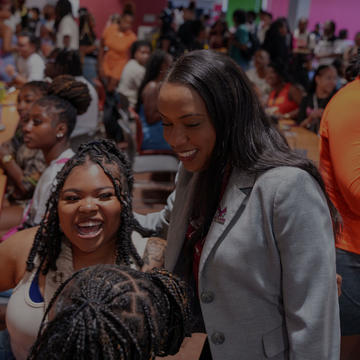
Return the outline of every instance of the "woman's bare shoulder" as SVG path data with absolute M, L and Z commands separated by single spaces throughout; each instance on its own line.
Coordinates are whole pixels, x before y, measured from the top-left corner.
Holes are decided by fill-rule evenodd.
M 35 235 L 38 227 L 34 227 L 17 232 L 0 244 L 0 270 L 2 281 L 0 281 L 0 290 L 2 290 L 10 288 L 17 284 L 25 272 L 26 268 L 26 261 L 32 246 Z

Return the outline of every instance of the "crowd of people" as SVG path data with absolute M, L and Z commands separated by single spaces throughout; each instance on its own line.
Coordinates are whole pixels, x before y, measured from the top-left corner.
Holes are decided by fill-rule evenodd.
M 360 260 L 359 207 L 358 104 L 360 61 L 360 34 L 349 42 L 345 28 L 337 31 L 333 20 L 319 25 L 310 33 L 307 19 L 301 18 L 292 34 L 286 18 L 273 19 L 271 13 L 236 10 L 232 13 L 233 26 L 228 26 L 223 13 L 215 19 L 200 13 L 192 1 L 187 8 L 172 8 L 171 1 L 159 16 L 159 25 L 143 39 L 138 39 L 132 26 L 137 12 L 129 3 L 120 14 L 112 14 L 98 38 L 93 13 L 81 7 L 76 20 L 69 0 L 52 1 L 42 8 L 26 8 L 26 1 L 0 0 L 0 80 L 8 91 L 17 91 L 18 126 L 12 139 L 0 144 L 0 167 L 8 181 L 0 216 L 0 296 L 10 296 L 6 312 L 6 330 L 0 332 L 0 360 L 13 359 L 59 359 L 149 359 L 178 353 L 184 338 L 198 332 L 208 334 L 199 359 L 262 359 L 357 360 L 360 349 Z M 151 150 L 176 156 L 180 162 L 175 187 L 162 211 L 145 215 L 134 213 L 132 203 L 134 149 Z M 289 146 L 277 125 L 283 118 L 320 136 L 320 168 Z

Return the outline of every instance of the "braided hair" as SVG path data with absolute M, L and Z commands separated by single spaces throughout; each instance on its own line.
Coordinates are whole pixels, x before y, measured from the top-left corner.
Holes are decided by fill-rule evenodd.
M 45 81 L 32 81 L 25 83 L 22 87 L 20 91 L 27 88 L 31 88 L 34 92 L 38 92 L 39 93 L 43 96 L 47 95 L 49 90 L 49 83 Z
M 133 216 L 132 207 L 132 195 L 133 179 L 131 166 L 125 154 L 116 147 L 115 143 L 109 140 L 102 139 L 92 141 L 81 145 L 77 153 L 68 161 L 57 175 L 55 181 L 55 185 L 48 200 L 45 213 L 38 230 L 35 236 L 33 245 L 30 251 L 27 261 L 27 270 L 32 271 L 35 267 L 34 263 L 35 255 L 39 256 L 43 275 L 47 274 L 49 270 L 57 270 L 56 261 L 60 253 L 63 234 L 60 228 L 59 221 L 58 206 L 59 196 L 66 180 L 70 173 L 75 167 L 83 165 L 87 162 L 91 162 L 101 167 L 104 172 L 109 178 L 113 184 L 116 196 L 121 204 L 120 226 L 117 232 L 116 239 L 116 263 L 130 265 L 132 256 L 138 266 L 142 266 L 143 262 L 136 249 L 131 239 L 131 234 L 133 230 L 139 232 L 142 236 L 147 237 L 157 235 L 154 231 L 143 228 Z
M 32 348 L 28 359 L 48 359 L 49 353 L 53 359 L 110 359 L 124 360 L 129 359 L 153 359 L 157 356 L 173 355 L 177 352 L 185 336 L 189 336 L 190 311 L 186 284 L 164 269 L 155 269 L 148 273 L 141 272 L 122 266 L 100 264 L 86 268 L 75 273 L 58 288 L 49 305 L 44 315 L 37 339 Z M 56 315 L 51 322 L 45 324 L 46 317 L 53 307 Z
M 66 136 L 69 137 L 75 126 L 77 114 L 78 115 L 85 113 L 91 101 L 91 99 L 88 87 L 84 82 L 76 81 L 71 75 L 62 75 L 55 78 L 49 86 L 48 95 L 38 100 L 36 103 L 40 106 L 48 108 L 52 107 L 57 115 L 57 122 L 63 122 L 67 124 L 67 132 Z

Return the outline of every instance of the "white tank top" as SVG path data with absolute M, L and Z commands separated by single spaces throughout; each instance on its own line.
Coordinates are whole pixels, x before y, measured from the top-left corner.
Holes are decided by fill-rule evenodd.
M 30 273 L 26 271 L 25 275 L 13 291 L 8 303 L 6 313 L 6 322 L 10 337 L 10 341 L 13 354 L 17 360 L 26 360 L 32 345 L 36 339 L 45 310 L 57 288 L 60 284 L 74 272 L 73 267 L 71 247 L 67 241 L 62 243 L 62 247 L 60 255 L 56 262 L 58 270 L 56 272 L 51 271 L 46 275 L 45 286 L 44 302 L 38 303 L 33 302 L 30 297 L 30 287 L 36 274 L 38 266 L 38 260 L 35 261 L 35 269 Z M 147 240 L 146 238 L 142 238 L 137 232 L 132 232 L 132 240 L 140 256 L 143 256 Z M 137 267 L 134 263 L 131 267 L 136 269 Z

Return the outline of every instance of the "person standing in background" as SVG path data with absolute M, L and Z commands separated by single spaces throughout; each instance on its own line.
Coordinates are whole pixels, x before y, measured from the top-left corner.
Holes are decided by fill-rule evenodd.
M 78 26 L 73 17 L 72 12 L 72 7 L 71 3 L 67 0 L 59 0 L 56 5 L 55 10 L 56 18 L 55 22 L 56 38 L 56 48 L 65 48 L 69 50 L 79 50 L 79 30 Z
M 131 29 L 133 24 L 134 18 L 133 13 L 128 12 L 124 12 L 120 19 L 119 23 L 115 23 L 111 24 L 105 29 L 101 39 L 98 58 L 99 76 L 104 80 L 107 85 L 107 91 L 113 91 L 116 87 L 121 77 L 124 68 L 130 57 L 130 51 L 131 45 L 135 42 L 137 37 Z M 105 52 L 105 47 L 108 50 Z
M 229 44 L 230 44 L 229 54 L 236 62 L 236 63 L 242 67 L 245 72 L 248 69 L 250 60 L 248 55 L 247 55 L 249 39 L 249 33 L 246 24 L 246 12 L 239 9 L 234 11 L 233 16 L 233 21 L 236 28 L 236 32 L 230 38 Z
M 126 65 L 123 72 L 117 91 L 121 93 L 127 97 L 130 105 L 134 110 L 138 100 L 138 91 L 140 87 L 144 77 L 146 69 L 145 68 L 147 62 L 151 54 L 151 45 L 148 41 L 140 40 L 133 43 L 131 49 L 131 58 Z
M 360 59 L 359 54 L 352 65 L 352 72 L 358 74 L 356 78 L 337 92 L 326 107 L 321 120 L 319 133 L 320 137 L 320 170 L 324 180 L 326 188 L 331 200 L 337 208 L 342 218 L 342 229 L 336 240 L 336 258 L 337 272 L 342 278 L 341 296 L 339 297 L 341 334 L 341 360 L 358 360 L 360 352 L 360 175 L 359 171 L 360 157 L 360 124 L 359 120 L 360 114 L 359 107 L 360 85 Z

